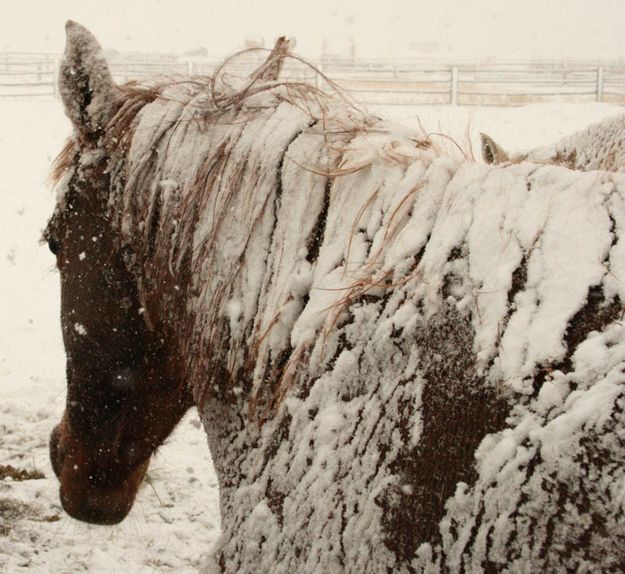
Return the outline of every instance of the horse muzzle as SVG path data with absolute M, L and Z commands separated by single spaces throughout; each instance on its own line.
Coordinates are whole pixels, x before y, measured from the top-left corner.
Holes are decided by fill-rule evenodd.
M 96 464 L 92 461 L 93 454 L 88 455 L 87 450 L 74 439 L 68 440 L 64 432 L 64 422 L 52 430 L 50 441 L 50 456 L 54 471 L 60 481 L 60 498 L 63 508 L 71 517 L 84 522 L 102 525 L 112 525 L 121 522 L 132 508 L 136 495 L 149 466 L 149 458 L 130 470 L 109 465 L 104 473 L 100 461 Z

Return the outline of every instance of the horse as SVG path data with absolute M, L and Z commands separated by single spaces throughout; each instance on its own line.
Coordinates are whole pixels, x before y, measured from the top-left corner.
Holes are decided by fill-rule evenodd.
M 625 116 L 620 114 L 608 118 L 563 138 L 555 143 L 533 149 L 526 153 L 517 153 L 509 154 L 487 134 L 481 133 L 481 151 L 483 160 L 489 164 L 497 164 L 509 162 L 516 163 L 524 161 L 531 161 L 537 163 L 550 163 L 578 170 L 625 171 Z
M 61 319 L 67 358 L 67 405 L 61 421 L 51 433 L 50 451 L 64 509 L 77 519 L 103 524 L 119 523 L 130 509 L 152 455 L 191 405 L 199 410 L 219 482 L 222 535 L 204 565 L 205 572 L 378 572 L 621 571 L 625 565 L 624 486 L 625 480 L 625 328 L 622 317 L 625 294 L 625 180 L 622 174 L 529 163 L 495 166 L 476 163 L 433 139 L 372 117 L 336 90 L 279 79 L 277 60 L 291 57 L 281 48 L 255 73 L 235 87 L 219 75 L 117 86 L 94 36 L 80 25 L 69 21 L 59 89 L 74 133 L 52 167 L 58 202 L 44 235 L 56 258 L 61 280 Z

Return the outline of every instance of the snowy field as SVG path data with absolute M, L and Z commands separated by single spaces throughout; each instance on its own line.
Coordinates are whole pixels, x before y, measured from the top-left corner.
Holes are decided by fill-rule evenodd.
M 127 520 L 115 527 L 90 526 L 70 519 L 63 513 L 58 500 L 58 484 L 48 460 L 47 439 L 64 406 L 64 355 L 60 336 L 58 279 L 50 252 L 37 241 L 53 206 L 53 197 L 45 182 L 50 163 L 69 132 L 69 122 L 63 114 L 59 100 L 0 100 L 0 331 L 0 572 L 160 572 L 175 570 L 180 573 L 197 571 L 203 556 L 219 534 L 218 488 L 197 414 L 191 411 L 154 458 L 147 479 Z M 406 125 L 449 135 L 466 150 L 479 157 L 479 132 L 486 132 L 508 151 L 519 151 L 553 141 L 608 116 L 622 112 L 623 108 L 606 104 L 548 104 L 516 108 L 404 107 L 371 110 Z

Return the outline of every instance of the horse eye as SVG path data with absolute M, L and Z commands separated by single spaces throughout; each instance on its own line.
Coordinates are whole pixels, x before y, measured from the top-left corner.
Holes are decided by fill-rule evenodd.
M 48 246 L 51 252 L 55 255 L 57 255 L 60 247 L 60 244 L 56 239 L 50 238 L 48 240 Z

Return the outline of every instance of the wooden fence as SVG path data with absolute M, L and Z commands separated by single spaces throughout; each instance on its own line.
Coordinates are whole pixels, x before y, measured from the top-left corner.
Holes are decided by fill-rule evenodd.
M 344 89 L 354 93 L 357 99 L 370 104 L 399 105 L 432 104 L 485 105 L 516 105 L 534 102 L 561 101 L 579 102 L 596 101 L 625 103 L 625 63 L 549 62 L 455 63 L 448 65 L 418 61 L 387 61 L 353 62 L 337 60 L 324 60 L 313 67 L 291 59 L 284 68 L 283 77 L 287 79 L 303 80 L 323 84 L 323 76 L 330 78 Z M 0 97 L 41 96 L 55 96 L 60 56 L 41 54 L 0 53 Z M 109 59 L 114 77 L 120 82 L 163 74 L 184 76 L 212 74 L 218 63 L 205 60 L 185 60 L 166 57 L 122 57 L 113 55 Z M 262 58 L 261 54 L 255 58 L 250 57 L 233 59 L 222 72 L 232 78 L 246 76 Z

